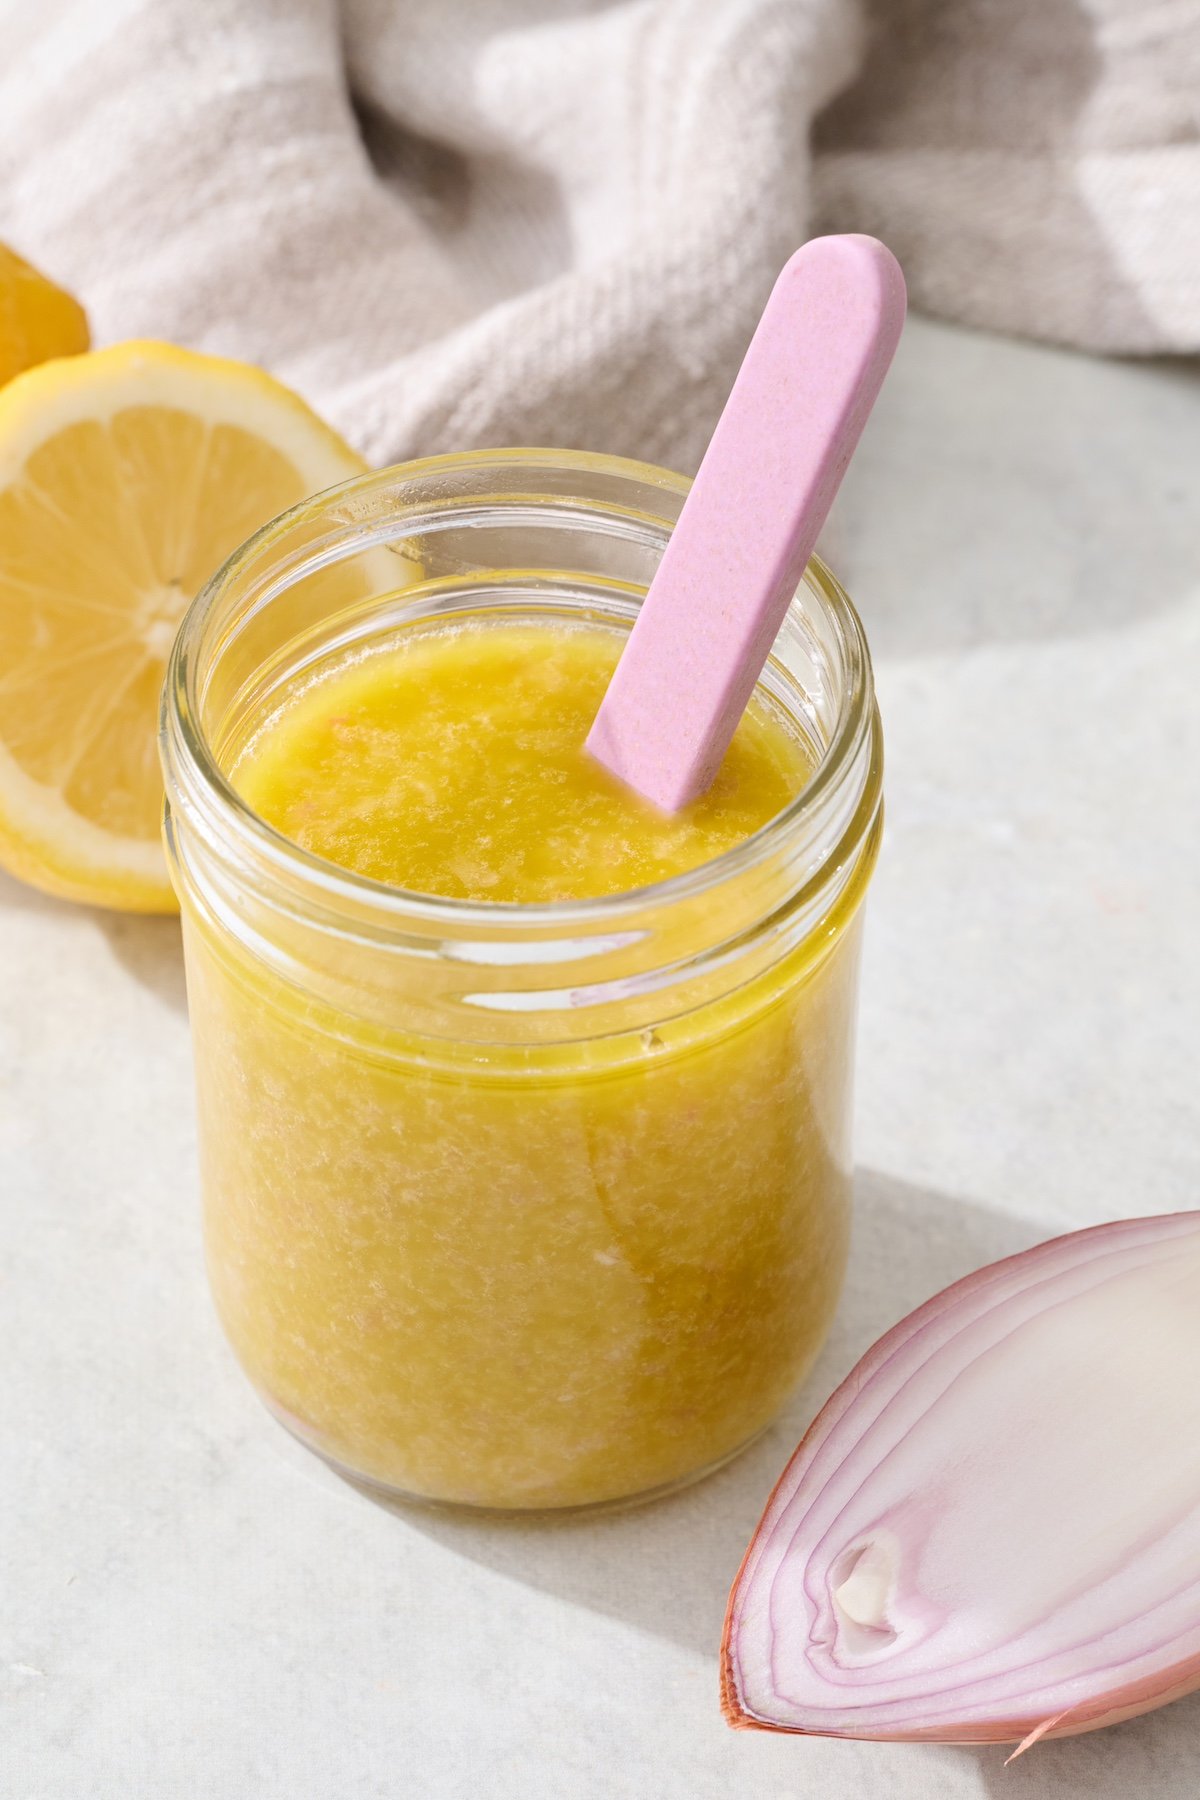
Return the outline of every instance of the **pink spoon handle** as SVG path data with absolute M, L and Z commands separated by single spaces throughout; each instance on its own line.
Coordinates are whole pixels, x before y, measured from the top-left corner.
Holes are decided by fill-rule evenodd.
M 759 677 L 894 353 L 905 316 L 905 286 L 898 262 L 880 242 L 860 234 L 815 238 L 793 254 L 775 285 L 587 740 L 588 750 L 616 775 L 667 812 L 701 795 L 713 778 Z

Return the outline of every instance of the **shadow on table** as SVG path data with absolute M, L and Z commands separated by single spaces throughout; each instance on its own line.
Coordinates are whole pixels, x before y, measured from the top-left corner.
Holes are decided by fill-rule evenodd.
M 855 1243 L 845 1296 L 833 1331 L 812 1376 L 780 1421 L 732 1465 L 685 1493 L 632 1511 L 573 1520 L 522 1522 L 402 1510 L 403 1520 L 455 1553 L 587 1608 L 627 1620 L 706 1655 L 716 1653 L 728 1588 L 774 1481 L 819 1404 L 879 1333 L 929 1295 L 972 1269 L 1048 1235 L 1036 1226 L 866 1171 L 858 1175 Z
M 1200 1792 L 1200 1697 L 1198 1693 L 1159 1711 L 1092 1734 L 1038 1744 L 1024 1756 L 1005 1767 L 1006 1750 L 1001 1747 L 955 1748 L 944 1753 L 973 1763 L 977 1791 L 993 1800 L 1132 1800 L 1143 1795 L 1149 1800 L 1189 1800 Z
M 857 1358 L 889 1326 L 935 1291 L 970 1270 L 1049 1236 L 1054 1229 L 915 1187 L 874 1172 L 860 1171 L 856 1185 L 855 1242 L 843 1305 L 815 1373 L 781 1421 L 734 1464 L 690 1491 L 645 1508 L 588 1519 L 525 1523 L 396 1509 L 405 1525 L 435 1540 L 446 1550 L 591 1611 L 622 1618 L 648 1633 L 669 1638 L 715 1662 L 728 1589 L 774 1480 L 816 1409 Z M 973 1765 L 972 1790 L 1000 1800 L 1130 1800 L 1133 1795 L 1200 1794 L 1200 1702 L 1200 1695 L 1156 1714 L 1081 1738 L 1039 1744 L 1008 1768 L 1005 1746 L 947 1747 L 942 1755 Z
M 167 1006 L 180 1013 L 186 1012 L 186 991 L 180 925 L 178 917 L 93 912 L 91 916 L 98 925 L 114 958 L 123 968 Z
M 104 938 L 116 962 L 167 1006 L 181 1013 L 187 1009 L 179 919 L 174 916 L 128 914 L 87 906 L 50 896 L 0 871 L 0 913 L 24 913 L 58 917 L 80 931 L 97 932 Z

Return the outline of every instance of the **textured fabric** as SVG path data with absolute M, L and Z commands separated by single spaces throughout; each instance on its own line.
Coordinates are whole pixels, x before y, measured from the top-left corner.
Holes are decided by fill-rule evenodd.
M 80 292 L 100 341 L 140 334 L 165 337 L 261 362 L 294 384 L 376 461 L 460 446 L 524 441 L 588 446 L 693 467 L 774 274 L 793 246 L 818 229 L 865 229 L 886 238 L 904 262 L 915 304 L 947 317 L 1106 350 L 1200 349 L 1200 2 L 1192 0 L 878 0 L 867 14 L 846 0 L 318 0 L 0 0 L 0 236 Z

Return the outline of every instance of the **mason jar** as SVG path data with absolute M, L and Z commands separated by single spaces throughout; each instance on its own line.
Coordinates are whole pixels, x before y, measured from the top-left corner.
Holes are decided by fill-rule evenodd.
M 274 1415 L 341 1472 L 398 1496 L 489 1509 L 576 1509 L 662 1493 L 724 1463 L 767 1425 L 812 1364 L 836 1305 L 848 1249 L 852 1064 L 861 907 L 881 832 L 881 743 L 867 644 L 846 593 L 815 558 L 794 598 L 760 683 L 760 696 L 809 747 L 815 771 L 801 793 L 762 829 L 715 860 L 640 891 L 536 905 L 472 903 L 388 887 L 304 852 L 253 813 L 229 780 L 235 756 L 289 687 L 359 648 L 456 623 L 631 626 L 687 491 L 683 477 L 625 460 L 557 451 L 508 450 L 431 458 L 351 481 L 281 516 L 235 554 L 189 609 L 167 672 L 162 733 L 168 852 L 182 911 L 195 1063 L 206 1257 L 216 1310 L 241 1365 Z

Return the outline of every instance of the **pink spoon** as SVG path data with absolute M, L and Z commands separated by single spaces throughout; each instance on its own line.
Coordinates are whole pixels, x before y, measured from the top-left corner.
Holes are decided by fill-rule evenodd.
M 814 238 L 793 255 L 778 278 L 586 742 L 587 748 L 618 777 L 668 813 L 700 795 L 712 781 L 753 691 L 892 359 L 905 317 L 905 287 L 899 264 L 883 244 L 865 235 Z

